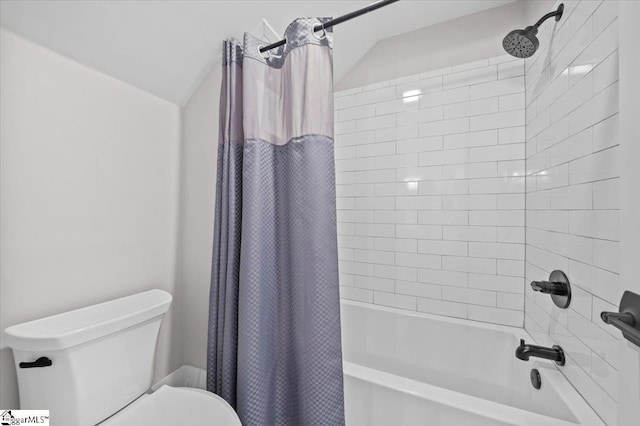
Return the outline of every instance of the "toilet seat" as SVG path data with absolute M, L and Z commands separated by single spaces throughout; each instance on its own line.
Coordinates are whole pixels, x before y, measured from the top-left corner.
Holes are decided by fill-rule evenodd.
M 232 407 L 224 400 L 215 394 L 199 389 L 164 385 L 152 394 L 144 395 L 99 425 L 101 426 L 168 426 L 183 425 L 241 426 L 241 422 Z

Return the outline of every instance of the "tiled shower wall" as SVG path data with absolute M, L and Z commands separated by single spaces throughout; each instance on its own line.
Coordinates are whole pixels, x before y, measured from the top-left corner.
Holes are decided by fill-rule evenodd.
M 348 299 L 412 310 L 523 327 L 524 317 L 524 273 L 525 131 L 524 62 L 509 56 L 502 56 L 339 92 L 335 96 L 336 122 L 336 167 L 341 297 Z
M 546 279 L 552 270 L 559 269 L 566 272 L 572 284 L 573 299 L 570 308 L 565 310 L 555 307 L 548 296 L 533 292 L 527 285 L 525 328 L 543 345 L 559 344 L 563 347 L 569 358 L 562 372 L 608 424 L 616 424 L 617 374 L 617 332 L 602 323 L 598 314 L 604 310 L 616 310 L 622 291 L 618 274 L 619 209 L 618 70 L 618 54 L 617 1 L 565 1 L 565 12 L 560 22 L 547 23 L 540 35 L 541 50 L 526 62 L 527 135 L 526 234 L 526 281 Z

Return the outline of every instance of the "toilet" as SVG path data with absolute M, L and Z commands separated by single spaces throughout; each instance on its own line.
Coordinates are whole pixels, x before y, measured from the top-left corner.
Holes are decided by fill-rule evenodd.
M 155 352 L 161 322 L 171 303 L 173 297 L 166 291 L 155 289 L 80 309 L 9 327 L 4 330 L 3 343 L 12 349 L 17 373 L 21 409 L 34 409 L 49 410 L 51 426 L 86 426 L 99 424 L 103 426 L 157 426 L 181 424 L 227 426 L 241 426 L 240 420 L 230 405 L 219 396 L 201 389 L 165 385 L 150 393 L 153 377 Z

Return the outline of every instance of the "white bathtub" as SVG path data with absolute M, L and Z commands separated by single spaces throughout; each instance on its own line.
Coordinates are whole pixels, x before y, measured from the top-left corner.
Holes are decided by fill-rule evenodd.
M 529 363 L 519 360 L 513 355 L 521 337 L 534 344 L 533 339 L 522 329 L 481 323 L 418 313 L 342 300 L 341 308 L 345 380 L 345 406 L 347 426 L 490 425 L 533 425 L 537 426 L 604 425 L 602 421 L 558 370 L 552 361 L 530 359 Z M 542 379 L 541 390 L 535 390 L 530 381 L 531 368 L 538 368 Z

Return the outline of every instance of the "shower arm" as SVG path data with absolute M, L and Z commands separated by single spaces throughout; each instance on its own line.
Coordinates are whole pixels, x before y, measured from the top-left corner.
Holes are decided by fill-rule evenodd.
M 555 21 L 559 21 L 563 13 L 564 8 L 564 4 L 561 4 L 556 11 L 550 12 L 545 15 L 541 18 L 533 25 L 536 29 L 544 22 L 548 19 L 552 17 L 555 17 Z

